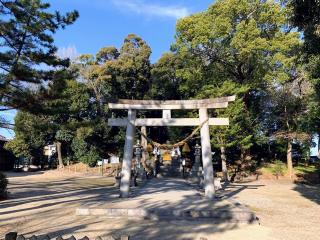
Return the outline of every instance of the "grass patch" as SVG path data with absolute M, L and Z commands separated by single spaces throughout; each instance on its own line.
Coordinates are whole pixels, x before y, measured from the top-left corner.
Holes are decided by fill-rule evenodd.
M 320 167 L 316 165 L 307 165 L 299 164 L 299 165 L 294 167 L 294 169 L 295 173 L 306 174 L 312 173 L 316 173 L 320 172 Z M 275 166 L 275 164 L 273 163 L 269 163 L 267 164 L 261 168 L 259 169 L 263 172 L 268 173 L 273 173 L 273 170 Z M 284 164 L 285 172 L 287 172 L 287 168 L 285 163 L 282 164 Z
M 320 169 L 319 166 L 311 165 L 299 165 L 295 167 L 294 168 L 295 172 L 298 173 L 303 174 L 320 173 Z
M 267 164 L 261 168 L 260 169 L 261 172 L 263 173 L 274 174 L 274 171 L 275 165 L 276 164 L 271 163 Z M 287 172 L 287 168 L 285 164 L 283 165 L 284 171 L 283 173 L 286 174 Z
M 114 184 L 114 178 L 82 178 L 80 179 L 76 179 L 75 182 L 78 185 L 82 187 L 98 187 L 113 186 Z
M 287 174 L 288 171 L 287 168 L 286 164 L 278 160 L 273 163 L 265 163 L 264 166 L 259 169 L 260 174 L 266 176 L 270 176 L 272 175 L 276 177 L 278 180 L 279 176 L 283 176 Z

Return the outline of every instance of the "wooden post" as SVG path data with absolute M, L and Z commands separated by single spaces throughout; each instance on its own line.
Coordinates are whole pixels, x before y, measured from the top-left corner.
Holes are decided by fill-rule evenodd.
M 228 182 L 229 178 L 228 180 L 228 177 L 227 162 L 225 150 L 225 147 L 223 146 L 220 147 L 221 153 L 222 166 L 223 178 L 225 182 Z
M 123 159 L 121 176 L 120 193 L 120 197 L 125 198 L 129 197 L 130 184 L 131 172 L 131 168 L 133 153 L 134 138 L 135 132 L 135 128 L 134 124 L 136 117 L 136 111 L 129 108 L 128 113 L 128 121 L 131 122 L 127 124 L 124 151 L 124 155 Z
M 209 127 L 209 123 L 207 121 L 202 127 L 200 132 L 201 136 L 202 156 L 204 175 L 204 181 L 205 197 L 210 199 L 214 198 L 215 191 L 214 186 L 214 175 L 212 163 L 212 157 L 210 139 Z M 206 108 L 200 108 L 199 111 L 199 115 L 200 121 L 201 123 L 207 120 L 208 118 L 208 112 Z
M 287 166 L 290 179 L 292 179 L 293 175 L 293 169 L 292 154 L 292 144 L 290 139 L 288 139 L 287 155 Z
M 143 149 L 142 154 L 142 161 L 144 167 L 145 165 L 146 159 L 147 143 L 148 145 L 147 140 L 148 139 L 145 139 L 141 134 L 141 145 Z M 146 126 L 142 126 L 141 128 L 141 132 L 146 136 L 147 136 L 147 133 Z

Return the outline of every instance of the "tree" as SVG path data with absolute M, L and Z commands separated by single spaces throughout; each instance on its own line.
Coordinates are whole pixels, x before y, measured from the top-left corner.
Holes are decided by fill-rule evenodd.
M 54 130 L 50 127 L 51 125 L 50 123 L 51 119 L 45 116 L 37 116 L 28 112 L 18 111 L 18 112 L 15 118 L 15 127 L 14 125 L 15 138 L 7 143 L 6 146 L 7 149 L 12 151 L 16 157 L 24 157 L 30 160 L 33 164 L 37 163 L 32 160 L 40 161 L 43 152 L 43 148 L 46 144 L 52 137 Z
M 181 79 L 177 75 L 177 71 L 183 66 L 182 61 L 179 56 L 173 53 L 166 53 L 152 66 L 151 75 L 152 82 L 149 92 L 151 99 L 166 100 L 179 99 L 182 95 L 179 89 Z
M 53 98 L 42 103 L 45 110 L 44 116 L 48 116 L 52 119 L 51 123 L 51 127 L 54 128 L 54 134 L 51 140 L 56 144 L 59 164 L 59 168 L 63 168 L 63 162 L 62 151 L 63 149 L 70 154 L 70 145 L 75 134 L 74 134 L 76 130 L 84 125 L 91 125 L 91 118 L 94 107 L 90 103 L 90 95 L 88 89 L 85 84 L 72 80 L 66 80 L 64 85 L 58 84 L 53 84 L 49 87 L 49 91 L 48 95 L 52 96 Z
M 270 115 L 269 122 L 270 130 L 276 138 L 284 139 L 287 143 L 287 168 L 291 179 L 293 175 L 293 162 L 292 160 L 293 144 L 294 141 L 306 142 L 311 140 L 308 133 L 304 132 L 303 125 L 304 120 L 305 122 L 305 114 L 307 107 L 306 101 L 309 88 L 307 83 L 305 84 L 297 84 L 297 78 L 295 81 L 282 84 L 275 87 L 270 94 L 270 102 L 266 107 L 269 111 Z
M 318 146 L 320 152 L 320 121 L 319 117 L 320 113 L 320 47 L 319 43 L 320 39 L 320 2 L 316 0 L 292 0 L 288 1 L 288 5 L 292 10 L 292 15 L 291 19 L 294 25 L 301 31 L 303 31 L 304 45 L 304 54 L 302 55 L 302 59 L 305 65 L 306 74 L 312 85 L 314 91 L 310 91 L 308 100 L 307 117 L 305 124 L 307 130 L 311 133 L 318 133 L 319 139 Z
M 173 46 L 173 50 L 185 60 L 184 67 L 178 72 L 178 76 L 182 78 L 181 84 L 188 93 L 189 97 L 194 97 L 208 87 L 217 88 L 221 87 L 224 81 L 231 81 L 246 89 L 246 92 L 239 96 L 243 102 L 245 108 L 241 113 L 241 129 L 243 133 L 243 141 L 237 141 L 240 147 L 242 159 L 246 159 L 249 153 L 250 147 L 254 141 L 258 139 L 263 131 L 263 99 L 268 93 L 269 86 L 275 86 L 280 82 L 291 81 L 296 72 L 295 65 L 300 44 L 299 33 L 292 30 L 288 17 L 288 10 L 279 3 L 271 1 L 220 0 L 211 5 L 208 10 L 179 20 L 177 24 L 176 42 Z
M 50 13 L 47 10 L 51 5 L 40 0 L 0 0 L 0 12 L 1 16 L 0 23 L 0 43 L 1 47 L 0 58 L 0 101 L 1 111 L 9 109 L 19 109 L 32 112 L 37 111 L 44 96 L 40 94 L 38 90 L 45 87 L 46 83 L 52 81 L 58 69 L 60 72 L 62 68 L 68 66 L 69 60 L 57 58 L 56 53 L 57 49 L 54 45 L 53 35 L 57 30 L 73 23 L 78 18 L 78 12 L 74 11 L 61 16 L 60 12 Z
M 25 157 L 29 159 L 31 158 L 31 157 L 28 144 L 25 141 L 25 140 L 17 136 L 12 140 L 11 140 L 5 144 L 5 148 L 13 153 L 15 156 L 16 157 L 20 158 L 21 157 Z
M 246 126 L 250 123 L 250 118 L 243 113 L 246 112 L 243 100 L 241 96 L 247 91 L 247 88 L 231 81 L 225 81 L 221 87 L 205 86 L 201 91 L 197 97 L 202 98 L 214 98 L 226 96 L 236 95 L 239 97 L 225 109 L 217 109 L 215 113 L 219 117 L 228 117 L 230 122 L 229 126 L 218 126 L 210 127 L 210 135 L 214 137 L 211 138 L 211 143 L 216 147 L 220 149 L 221 158 L 222 162 L 222 169 L 224 180 L 229 181 L 227 165 L 226 148 L 228 148 L 239 145 L 246 149 L 251 148 L 253 135 L 245 129 L 250 129 Z
M 150 69 L 151 71 L 150 60 L 151 50 L 145 41 L 138 36 L 134 34 L 129 34 L 125 39 L 123 44 L 120 50 L 119 60 L 115 62 L 116 68 L 119 74 L 117 79 L 120 84 L 122 92 L 121 91 L 121 96 L 125 96 L 125 98 L 134 99 L 143 99 L 148 90 L 150 86 Z
M 89 128 L 79 128 L 77 131 L 76 137 L 73 139 L 72 144 L 72 148 L 76 159 L 90 166 L 94 166 L 98 160 L 100 160 L 99 154 L 96 147 L 87 143 L 86 139 L 94 134 L 94 132 Z
M 96 106 L 94 130 L 96 134 L 86 140 L 91 141 L 97 146 L 105 151 L 110 151 L 114 152 L 119 151 L 119 143 L 124 142 L 124 134 L 123 129 L 112 128 L 108 127 L 106 121 L 107 117 L 111 117 L 111 112 L 109 112 L 105 103 L 115 101 L 120 98 L 138 99 L 142 99 L 146 97 L 151 83 L 150 78 L 151 65 L 149 60 L 151 52 L 150 48 L 144 40 L 134 34 L 130 34 L 125 39 L 123 44 L 119 50 L 112 46 L 105 47 L 101 48 L 95 56 L 88 54 L 83 55 L 79 57 L 72 67 L 78 71 L 78 79 L 86 85 L 90 91 L 91 101 Z M 118 115 L 123 116 L 124 112 L 119 112 Z
M 61 150 L 62 143 L 66 144 L 67 146 L 68 142 L 70 144 L 74 136 L 72 131 L 67 129 L 61 129 L 57 131 L 55 135 L 56 142 L 55 143 L 57 151 L 58 157 L 59 168 L 63 168 L 64 167 L 62 155 L 62 148 Z M 68 154 L 70 154 L 70 151 L 68 151 Z
M 306 64 L 306 73 L 309 80 L 311 84 L 312 88 L 308 97 L 307 104 L 307 112 L 305 124 L 305 128 L 308 132 L 313 134 L 316 133 L 318 134 L 318 150 L 320 154 L 320 117 L 319 119 L 320 113 L 320 54 L 318 55 L 312 55 L 308 57 L 308 61 Z
M 280 4 L 271 2 L 251 1 L 241 1 L 230 0 L 226 1 L 217 1 L 206 11 L 180 20 L 177 25 L 177 41 L 175 45 L 176 50 L 180 53 L 189 55 L 202 62 L 202 66 L 206 66 L 209 70 L 216 66 L 215 70 L 219 69 L 225 73 L 234 81 L 240 84 L 249 84 L 253 88 L 263 88 L 265 84 L 274 79 L 287 77 L 286 68 L 294 63 L 294 49 L 299 46 L 299 33 L 295 32 L 290 32 L 288 28 L 288 20 L 286 16 L 286 9 L 282 8 Z
M 78 128 L 92 124 L 91 120 L 92 110 L 90 104 L 90 97 L 88 93 L 88 90 L 85 85 L 74 80 L 69 80 L 58 83 L 57 81 L 48 86 L 47 94 L 51 98 L 46 98 L 42 103 L 42 111 L 35 114 L 27 112 L 19 111 L 18 112 L 15 118 L 15 125 L 14 129 L 15 133 L 15 138 L 9 144 L 10 148 L 14 153 L 19 154 L 19 150 L 26 157 L 36 159 L 38 160 L 42 158 L 44 146 L 54 143 L 57 147 L 57 151 L 59 163 L 59 167 L 63 168 L 63 157 L 67 155 L 72 155 L 71 150 L 71 143 Z
M 94 93 L 96 101 L 99 102 L 100 107 L 107 101 L 111 101 L 120 98 L 127 98 L 142 99 L 146 94 L 150 86 L 150 75 L 151 67 L 150 60 L 151 50 L 145 41 L 138 36 L 130 33 L 124 40 L 124 42 L 119 51 L 115 47 L 111 46 L 100 49 L 96 56 L 89 54 L 81 55 L 75 63 L 73 67 L 79 71 L 79 78 L 83 80 Z
M 290 0 L 287 4 L 292 10 L 291 20 L 295 26 L 299 27 L 299 30 L 303 32 L 305 51 L 308 54 L 320 54 L 320 48 L 319 44 L 320 38 L 320 2 L 317 0 Z

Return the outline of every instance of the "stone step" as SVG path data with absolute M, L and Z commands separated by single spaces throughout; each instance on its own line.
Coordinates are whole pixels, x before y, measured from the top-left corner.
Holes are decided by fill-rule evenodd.
M 174 166 L 174 167 L 170 165 L 165 165 L 167 166 L 161 166 L 160 169 L 160 173 L 159 173 L 161 177 L 181 177 L 181 173 L 180 168 L 179 166 Z
M 163 209 L 155 209 L 135 208 L 131 209 L 125 208 L 110 208 L 106 209 L 98 208 L 77 208 L 76 211 L 76 215 L 81 216 L 104 216 L 110 218 L 133 218 L 138 219 L 161 220 L 184 220 L 188 221 L 193 220 L 206 220 L 218 222 L 251 223 L 257 223 L 258 219 L 253 212 L 245 210 L 220 210 L 222 209 L 208 210 L 205 209 L 201 210 L 185 210 Z

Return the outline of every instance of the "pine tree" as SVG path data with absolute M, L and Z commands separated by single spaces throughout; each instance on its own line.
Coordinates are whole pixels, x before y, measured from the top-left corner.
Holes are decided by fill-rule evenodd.
M 35 112 L 40 107 L 39 103 L 44 96 L 37 91 L 44 88 L 48 82 L 52 81 L 58 69 L 60 72 L 62 68 L 67 67 L 69 63 L 69 59 L 59 59 L 56 55 L 57 48 L 54 45 L 53 35 L 57 30 L 73 23 L 78 18 L 78 12 L 74 11 L 61 16 L 60 12 L 49 13 L 50 3 L 44 3 L 40 0 L 0 0 L 0 12 L 1 16 L 0 23 L 0 44 L 1 48 L 0 57 L 0 102 L 1 110 L 14 109 L 18 109 Z

